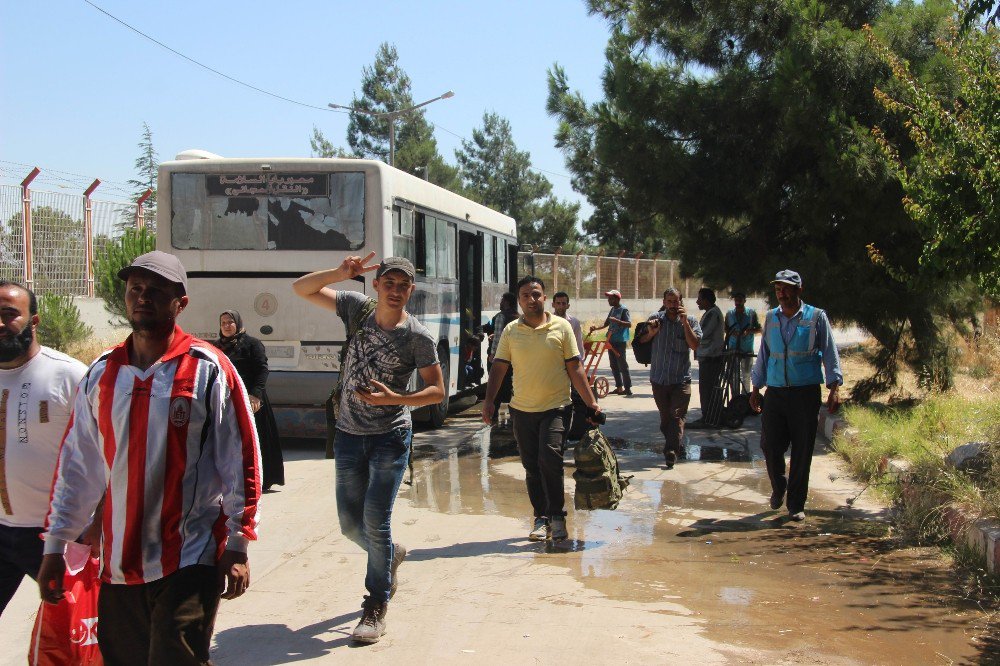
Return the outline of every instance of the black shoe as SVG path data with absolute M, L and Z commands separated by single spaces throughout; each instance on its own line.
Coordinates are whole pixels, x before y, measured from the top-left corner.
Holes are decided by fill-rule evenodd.
M 377 643 L 386 632 L 385 616 L 387 611 L 387 603 L 378 603 L 365 595 L 362 610 L 362 617 L 350 636 L 356 642 L 368 644 Z
M 677 454 L 673 451 L 668 451 L 664 453 L 666 467 L 668 470 L 673 469 L 677 459 Z
M 776 510 L 780 508 L 784 501 L 784 491 L 774 490 L 771 495 L 770 500 L 770 507 L 772 510 Z
M 392 599 L 397 590 L 398 584 L 397 571 L 400 565 L 407 555 L 407 549 L 402 544 L 394 544 L 394 553 L 390 567 L 390 575 L 391 581 L 389 598 Z
M 623 393 L 622 395 L 627 396 L 632 396 L 633 394 L 632 390 L 630 388 L 626 388 Z

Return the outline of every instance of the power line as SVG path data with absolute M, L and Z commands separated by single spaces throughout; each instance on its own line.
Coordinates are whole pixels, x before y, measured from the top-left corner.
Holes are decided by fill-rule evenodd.
M 113 15 L 89 0 L 82 0 L 87 4 L 111 19 L 146 39 L 197 66 L 239 85 L 268 96 L 296 105 L 323 111 L 347 114 L 351 111 L 330 108 L 329 106 L 319 106 L 303 102 L 277 94 L 237 79 L 182 53 L 158 40 L 119 18 Z M 432 127 L 439 129 L 463 141 L 467 141 L 467 138 L 435 123 L 430 123 Z M 572 177 L 565 174 L 529 167 L 533 170 L 568 179 Z
M 322 107 L 292 99 L 263 89 L 235 78 L 196 60 L 178 51 L 111 14 L 89 0 L 82 0 L 87 4 L 135 33 L 180 57 L 202 68 L 241 86 L 283 101 L 309 108 L 330 112 L 339 112 L 327 107 Z

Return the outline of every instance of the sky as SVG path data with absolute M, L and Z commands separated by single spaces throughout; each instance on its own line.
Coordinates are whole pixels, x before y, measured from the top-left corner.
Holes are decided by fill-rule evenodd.
M 413 100 L 418 103 L 452 90 L 456 96 L 425 107 L 442 155 L 453 164 L 455 151 L 490 110 L 510 120 L 517 147 L 530 152 L 534 167 L 544 171 L 558 197 L 584 202 L 572 189 L 562 153 L 554 147 L 555 119 L 546 114 L 547 72 L 556 62 L 566 69 L 570 85 L 590 102 L 599 98 L 608 28 L 601 18 L 587 15 L 584 0 L 506 0 L 502 2 L 427 0 L 355 2 L 328 0 L 243 1 L 239 2 L 91 0 L 96 6 L 186 56 L 240 81 L 316 108 L 289 103 L 247 88 L 198 66 L 139 35 L 82 0 L 0 1 L 0 184 L 18 184 L 34 165 L 43 168 L 34 189 L 80 193 L 97 177 L 103 182 L 93 198 L 115 200 L 126 198 L 144 122 L 149 124 L 160 160 L 167 161 L 184 149 L 200 148 L 226 157 L 308 157 L 314 124 L 336 145 L 346 146 L 347 114 L 326 110 L 327 102 L 348 105 L 359 92 L 362 68 L 372 64 L 380 42 L 395 44 L 401 66 L 411 78 Z

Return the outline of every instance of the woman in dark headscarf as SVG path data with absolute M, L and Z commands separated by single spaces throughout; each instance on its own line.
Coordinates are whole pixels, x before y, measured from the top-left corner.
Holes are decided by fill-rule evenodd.
M 266 381 L 269 374 L 268 361 L 262 341 L 246 334 L 239 311 L 227 310 L 220 315 L 220 338 L 212 343 L 223 351 L 233 364 L 244 383 L 253 409 L 260 445 L 262 465 L 263 489 L 267 490 L 274 485 L 284 485 L 283 459 L 275 420 L 265 389 Z

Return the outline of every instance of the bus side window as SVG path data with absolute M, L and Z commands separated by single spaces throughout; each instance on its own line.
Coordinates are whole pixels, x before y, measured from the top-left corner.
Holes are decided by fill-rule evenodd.
M 414 234 L 414 214 L 412 210 L 394 207 L 392 212 L 393 224 L 393 255 L 407 258 L 416 265 L 416 246 Z
M 437 262 L 438 253 L 436 237 L 437 219 L 428 215 L 424 215 L 424 253 L 425 275 L 429 278 L 437 277 L 439 268 Z
M 495 260 L 496 262 L 496 282 L 503 284 L 509 283 L 507 272 L 507 244 L 505 240 L 497 237 L 496 242 Z
M 436 250 L 437 248 L 436 276 L 442 278 L 457 278 L 456 258 L 457 246 L 457 224 L 443 220 L 437 218 Z
M 483 269 L 482 282 L 493 282 L 493 264 L 492 266 L 493 259 L 494 243 L 493 236 L 487 233 L 482 233 L 483 243 L 483 262 L 482 260 Z

